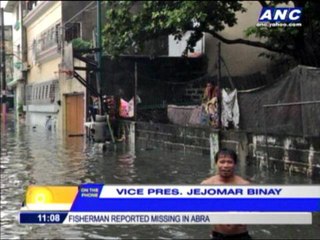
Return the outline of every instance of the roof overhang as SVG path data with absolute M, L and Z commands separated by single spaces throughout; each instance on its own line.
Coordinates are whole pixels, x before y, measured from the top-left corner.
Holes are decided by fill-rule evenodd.
M 19 1 L 7 1 L 6 6 L 5 4 L 4 11 L 7 12 L 13 12 L 16 5 L 17 3 L 18 5 Z

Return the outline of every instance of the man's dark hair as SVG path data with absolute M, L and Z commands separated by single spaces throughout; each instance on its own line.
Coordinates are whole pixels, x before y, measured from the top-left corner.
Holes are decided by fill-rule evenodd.
M 224 156 L 229 156 L 233 159 L 235 164 L 237 164 L 237 154 L 233 150 L 225 148 L 220 149 L 216 154 L 215 157 L 215 163 L 217 163 L 219 156 L 223 155 Z

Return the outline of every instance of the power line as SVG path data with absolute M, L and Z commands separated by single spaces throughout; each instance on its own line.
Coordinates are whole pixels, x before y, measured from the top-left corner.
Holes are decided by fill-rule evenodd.
M 73 23 L 71 22 L 76 19 L 79 15 L 86 11 L 91 11 L 95 9 L 96 8 L 95 1 L 92 1 L 87 5 L 80 11 L 76 14 L 74 15 L 66 21 L 62 23 L 61 20 L 56 22 L 57 23 L 53 24 L 41 33 L 36 36 L 33 41 L 31 41 L 27 44 L 27 48 L 26 51 L 31 51 L 40 46 L 41 46 L 41 43 L 40 42 L 46 39 L 46 36 L 41 36 L 44 32 L 48 32 L 49 29 L 53 28 L 59 24 L 61 23 L 63 25 L 58 27 L 63 31 L 65 31 L 73 27 L 72 25 L 70 26 L 66 25 L 69 23 Z M 60 36 L 61 40 L 63 35 L 64 35 L 61 31 L 60 33 Z M 56 35 L 56 31 L 60 31 L 57 29 L 54 29 Z M 60 44 L 63 44 L 62 40 Z M 57 40 L 56 38 L 55 42 Z M 35 43 L 34 41 L 35 39 Z
M 63 27 L 64 26 L 68 23 L 72 21 L 74 18 L 78 16 L 85 11 L 92 5 L 96 3 L 97 2 L 93 1 L 90 3 L 84 8 L 79 12 L 72 17 L 68 20 L 63 23 Z
M 91 1 L 91 3 L 90 3 L 86 6 L 80 11 L 76 14 L 74 15 L 69 19 L 63 23 L 62 24 L 59 28 L 63 31 L 67 30 L 73 27 L 72 25 L 70 26 L 65 26 L 69 23 L 72 23 L 72 19 L 73 20 L 81 14 L 86 11 L 91 11 L 95 9 L 97 7 L 93 4 L 95 4 L 95 1 Z M 41 37 L 42 33 L 40 33 L 36 38 L 35 37 L 36 41 L 35 45 L 37 46 L 42 45 L 38 42 L 45 39 L 45 37 Z M 31 44 L 28 44 L 27 50 L 33 50 L 34 46 L 33 40 Z M 46 28 L 49 29 L 59 24 L 59 21 L 54 24 L 53 23 L 50 27 Z M 47 32 L 47 30 L 43 31 L 46 32 Z M 56 29 L 55 31 L 57 31 Z

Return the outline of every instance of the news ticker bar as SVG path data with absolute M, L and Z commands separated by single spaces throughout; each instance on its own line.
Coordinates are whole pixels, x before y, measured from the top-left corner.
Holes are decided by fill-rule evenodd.
M 253 185 L 237 186 L 187 185 L 114 185 L 92 184 L 83 184 L 79 186 L 28 186 L 25 200 L 21 211 L 59 211 L 82 212 L 195 212 L 226 212 L 230 211 L 237 212 L 320 212 L 320 187 L 316 185 L 280 186 L 261 186 Z
M 308 212 L 293 213 L 291 212 L 239 212 L 222 212 L 198 213 L 194 212 L 190 213 L 185 212 L 181 213 L 163 212 L 142 212 L 128 213 L 118 212 L 108 213 L 100 212 L 101 213 L 93 212 L 20 212 L 20 223 L 23 224 L 110 224 L 114 225 L 119 224 L 142 224 L 140 225 L 151 224 L 155 225 L 160 224 L 193 224 L 191 225 L 215 224 L 289 224 L 293 225 L 298 224 L 312 224 L 312 214 Z
M 243 212 L 320 212 L 320 199 L 242 199 L 235 198 L 231 199 L 214 199 L 210 198 L 206 199 L 183 199 L 161 198 L 157 199 L 153 198 L 151 199 L 78 199 L 74 202 L 69 204 L 39 204 L 28 204 L 20 209 L 23 211 L 59 211 L 82 212 L 226 212 L 230 211 Z
M 164 198 L 156 199 L 151 199 L 79 199 L 72 205 L 71 210 L 73 212 L 150 212 L 189 212 L 194 211 L 194 212 L 243 211 L 286 212 L 320 212 L 320 199 L 240 199 L 236 198 L 230 199 L 214 199 L 210 198 L 206 199 L 168 199 Z
M 227 186 L 221 185 L 178 185 L 174 186 L 166 185 L 144 185 L 140 186 L 116 185 L 108 185 L 100 186 L 95 184 L 93 185 L 82 185 L 79 189 L 81 197 L 92 196 L 96 193 L 99 193 L 99 198 L 157 198 L 161 197 L 170 198 L 227 198 L 276 198 L 320 198 L 320 186 L 300 185 L 294 186 L 270 185 L 266 186 L 256 185 Z

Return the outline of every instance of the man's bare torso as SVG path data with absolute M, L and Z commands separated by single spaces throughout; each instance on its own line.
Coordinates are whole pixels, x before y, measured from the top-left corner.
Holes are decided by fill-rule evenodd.
M 222 178 L 218 175 L 211 177 L 203 181 L 201 184 L 214 185 L 235 184 L 240 185 L 242 184 L 245 185 L 250 183 L 244 179 L 240 177 L 235 175 L 232 177 L 228 179 L 224 179 Z M 226 224 L 228 225 L 214 225 L 212 230 L 223 234 L 238 234 L 242 233 L 247 232 L 247 226 L 238 224 L 236 225 Z

